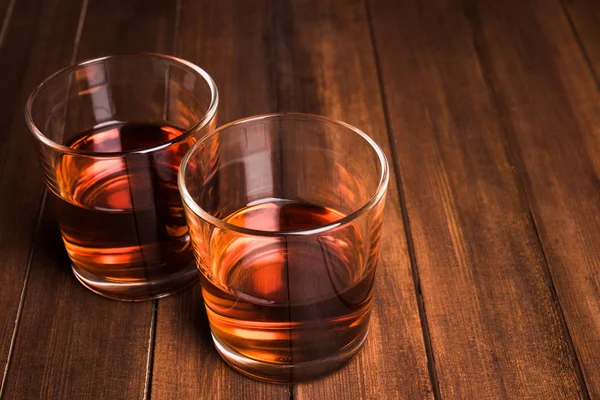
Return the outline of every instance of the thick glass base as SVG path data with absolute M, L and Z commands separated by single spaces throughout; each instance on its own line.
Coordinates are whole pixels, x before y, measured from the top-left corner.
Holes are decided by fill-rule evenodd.
M 277 364 L 264 362 L 246 357 L 222 342 L 212 333 L 213 342 L 216 348 L 221 357 L 232 367 L 243 374 L 253 378 L 274 383 L 294 383 L 319 378 L 324 376 L 342 367 L 356 355 L 362 347 L 368 335 L 368 329 L 361 336 L 357 337 L 354 341 L 341 351 L 329 357 L 309 362 L 297 364 Z
M 109 281 L 100 277 L 91 274 L 77 267 L 75 264 L 71 264 L 74 275 L 84 286 L 93 292 L 109 299 L 124 301 L 147 301 L 167 296 L 183 290 L 191 286 L 198 281 L 198 272 L 195 264 L 190 265 L 190 268 L 175 275 L 170 276 L 166 279 L 151 281 L 128 283 Z

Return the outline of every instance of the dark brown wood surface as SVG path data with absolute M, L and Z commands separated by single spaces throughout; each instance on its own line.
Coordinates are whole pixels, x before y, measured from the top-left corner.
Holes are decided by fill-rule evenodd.
M 36 228 L 39 219 L 43 190 L 40 171 L 38 167 L 36 150 L 23 120 L 23 107 L 30 92 L 45 76 L 70 63 L 73 52 L 73 41 L 64 46 L 58 46 L 68 37 L 72 38 L 76 36 L 81 7 L 74 7 L 70 1 L 47 2 L 42 0 L 16 2 L 9 19 L 4 17 L 1 28 L 0 59 L 5 60 L 2 72 L 5 76 L 0 81 L 0 124 L 2 131 L 0 135 L 0 190 L 3 194 L 0 201 L 0 283 L 3 287 L 0 291 L 0 364 L 3 378 L 2 383 L 3 388 L 13 348 L 16 328 L 20 319 L 24 292 L 24 283 L 27 279 L 33 254 Z M 32 8 L 38 11 L 34 14 L 30 13 Z
M 245 1 L 173 0 L 0 0 L 0 269 L 0 396 L 9 399 L 50 398 L 240 398 L 354 399 L 359 398 L 533 398 L 600 398 L 600 246 L 597 233 L 600 229 L 600 92 L 600 5 L 594 0 L 251 0 Z M 179 55 L 203 67 L 213 76 L 220 90 L 219 124 L 248 115 L 277 111 L 297 111 L 323 114 L 352 123 L 371 135 L 387 153 L 392 168 L 370 336 L 362 352 L 343 369 L 321 380 L 295 385 L 271 385 L 248 379 L 228 368 L 212 347 L 199 287 L 159 301 L 133 304 L 106 300 L 84 289 L 73 276 L 55 224 L 45 209 L 44 190 L 32 140 L 23 121 L 23 107 L 28 94 L 44 77 L 76 60 L 121 51 L 153 51 Z
M 598 252 L 600 248 L 598 237 L 600 204 L 598 195 L 600 100 L 592 72 L 560 3 L 531 1 L 506 1 L 506 7 L 511 9 L 510 13 L 489 1 L 471 5 L 471 12 L 477 38 L 482 47 L 481 58 L 489 74 L 490 85 L 495 93 L 500 117 L 503 121 L 526 191 L 550 272 L 590 397 L 597 398 L 600 394 L 600 321 L 599 317 L 600 303 Z
M 372 20 L 378 52 L 389 55 L 380 59 L 384 95 L 387 101 L 390 127 L 395 139 L 395 160 L 401 172 L 417 268 L 419 273 L 435 361 L 435 371 L 441 397 L 475 398 L 483 392 L 494 398 L 548 398 L 552 397 L 575 398 L 581 396 L 578 365 L 574 356 L 545 262 L 519 181 L 513 170 L 513 162 L 479 61 L 470 23 L 459 1 L 429 1 L 426 6 L 417 1 L 405 1 L 401 4 L 372 0 Z
M 587 228 L 578 230 L 576 236 L 567 231 L 549 232 L 545 240 L 554 251 L 554 261 L 557 269 L 556 274 L 566 281 L 557 283 L 572 332 L 574 341 L 591 396 L 600 397 L 600 310 L 600 288 L 597 277 L 600 273 L 600 268 L 595 260 L 598 247 L 594 245 L 581 245 L 596 240 L 596 233 L 600 228 L 600 224 L 588 218 L 589 213 L 594 213 L 598 208 L 597 203 L 591 205 L 590 209 L 583 209 L 577 204 L 570 205 L 576 212 L 565 212 L 564 208 L 553 207 L 546 211 L 546 216 L 540 216 L 541 221 L 546 220 L 548 224 L 580 223 Z M 579 84 L 586 85 L 585 94 L 589 99 L 577 99 L 573 107 L 590 108 L 581 118 L 592 124 L 599 124 L 598 92 L 593 85 L 600 89 L 600 43 L 597 39 L 600 35 L 600 2 L 567 1 L 567 18 L 575 32 L 578 44 L 582 47 L 583 54 L 576 59 L 582 78 Z M 600 153 L 597 146 L 588 146 L 584 143 L 596 140 L 592 137 L 594 129 L 588 128 L 578 129 L 577 135 L 582 135 L 585 139 L 579 142 L 577 152 L 585 155 L 588 166 L 577 170 L 570 170 L 573 175 L 582 177 L 577 184 L 590 194 L 590 198 L 597 198 L 598 180 L 586 170 L 591 162 L 597 165 L 597 159 Z M 564 176 L 556 190 L 566 194 L 576 189 L 569 178 Z M 553 151 L 558 159 L 564 153 L 555 147 Z M 577 164 L 578 160 L 571 157 L 563 162 Z M 557 165 L 551 170 L 561 172 L 561 167 Z M 569 41 L 570 51 L 575 45 L 574 41 Z M 587 71 L 588 65 L 592 70 L 591 78 Z M 557 146 L 571 145 L 562 141 Z M 584 293 L 583 299 L 577 293 Z M 566 201 L 578 201 L 574 198 Z M 573 252 L 573 246 L 578 250 Z M 544 168 L 543 166 L 531 167 Z

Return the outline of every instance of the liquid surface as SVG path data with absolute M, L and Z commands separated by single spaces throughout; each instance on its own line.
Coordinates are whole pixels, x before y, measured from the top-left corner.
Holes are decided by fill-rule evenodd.
M 365 248 L 361 232 L 352 224 L 317 236 L 269 237 L 244 236 L 216 229 L 210 239 L 211 261 L 201 260 L 203 293 L 212 330 L 218 341 L 245 357 L 267 363 L 285 365 L 307 363 L 333 356 L 363 339 L 367 333 L 376 260 L 368 260 L 369 247 Z M 274 231 L 316 228 L 341 219 L 344 215 L 332 209 L 308 204 L 274 200 L 242 209 L 224 219 L 229 223 L 247 228 Z
M 56 164 L 57 193 L 51 191 L 51 197 L 67 250 L 79 278 L 94 290 L 110 295 L 110 290 L 118 290 L 122 297 L 155 297 L 171 287 L 171 281 L 180 275 L 193 276 L 193 258 L 188 232 L 176 183 L 176 177 L 181 159 L 192 143 L 183 142 L 156 153 L 97 158 L 63 154 Z M 98 152 L 122 152 L 159 145 L 180 135 L 182 131 L 170 126 L 148 125 L 114 125 L 102 129 L 83 133 L 71 142 L 70 148 Z M 116 284 L 129 285 L 131 289 L 119 288 Z

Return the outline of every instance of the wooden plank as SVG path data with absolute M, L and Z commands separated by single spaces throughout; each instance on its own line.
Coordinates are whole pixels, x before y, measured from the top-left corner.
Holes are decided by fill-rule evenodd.
M 79 60 L 103 56 L 107 54 L 121 52 L 154 52 L 172 54 L 175 50 L 173 46 L 176 18 L 176 2 L 166 2 L 157 0 L 147 1 L 138 0 L 132 1 L 126 1 L 110 0 L 106 1 L 90 0 L 82 39 L 78 55 Z
M 598 232 L 600 228 L 600 202 L 598 198 L 598 179 L 600 168 L 600 96 L 586 60 L 558 1 L 532 1 L 504 1 L 501 8 L 492 2 L 481 2 L 471 6 L 472 17 L 482 50 L 482 59 L 490 73 L 490 79 L 497 96 L 498 108 L 513 146 L 517 151 L 517 158 L 539 233 L 556 289 L 591 398 L 600 398 L 600 273 Z M 590 55 L 595 56 L 595 51 L 586 46 Z M 587 38 L 587 42 L 597 40 L 598 36 Z
M 35 147 L 23 120 L 24 105 L 30 92 L 46 76 L 69 62 L 74 47 L 70 44 L 63 44 L 64 37 L 75 37 L 79 10 L 68 1 L 47 2 L 38 0 L 21 0 L 13 7 L 11 19 L 5 13 L 0 30 L 0 59 L 5 60 L 2 64 L 0 77 L 0 127 L 0 222 L 0 309 L 0 373 L 2 377 L 0 392 L 1 397 L 7 365 L 10 354 L 24 281 L 27 274 L 28 264 L 43 191 Z M 37 9 L 36 13 L 31 13 L 31 9 Z
M 563 0 L 564 8 L 576 34 L 595 73 L 596 78 L 596 82 L 600 82 L 600 41 L 597 39 L 600 38 L 600 2 L 593 0 Z
M 73 278 L 55 223 L 51 217 L 45 214 L 38 237 L 14 352 L 6 384 L 6 398 L 97 398 L 99 394 L 107 398 L 135 398 L 144 396 L 153 314 L 152 303 L 124 303 L 107 300 L 88 291 Z M 80 45 L 79 57 L 85 58 L 106 53 L 144 49 L 170 52 L 174 32 L 175 4 L 170 2 L 150 2 L 142 0 L 123 2 L 116 0 L 90 0 Z M 72 12 L 73 2 L 69 1 L 42 2 L 42 9 L 49 8 L 38 23 L 48 30 L 41 30 L 31 54 L 59 51 L 65 42 L 70 43 L 75 33 L 58 30 L 59 35 L 48 40 L 57 47 L 43 48 L 49 44 L 41 39 L 65 20 L 77 22 L 77 13 Z M 32 192 L 39 180 L 30 179 L 26 193 Z M 43 62 L 36 62 L 37 57 L 30 65 L 31 71 L 38 71 Z M 36 6 L 24 4 L 29 19 Z M 60 59 L 63 66 L 69 62 L 70 56 Z M 35 162 L 35 155 L 31 151 L 30 164 Z M 11 167 L 10 171 L 27 169 Z M 52 69 L 62 66 L 54 62 Z M 35 75 L 36 82 L 43 77 Z M 28 92 L 32 89 L 24 85 Z
M 277 60 L 278 98 L 281 109 L 322 114 L 346 121 L 364 130 L 379 143 L 387 154 L 391 156 L 368 26 L 363 1 L 318 0 L 301 2 L 287 1 L 274 2 L 274 16 Z M 375 299 L 368 340 L 359 355 L 341 370 L 321 380 L 295 386 L 294 399 L 332 398 L 432 398 L 432 391 L 428 374 L 426 353 L 400 209 L 395 174 L 392 168 L 385 213 L 385 220 L 375 290 Z
M 431 339 L 440 394 L 449 398 L 585 398 L 575 358 L 544 258 L 520 183 L 514 172 L 510 153 L 473 42 L 472 30 L 460 1 L 436 0 L 424 3 L 415 0 L 396 2 L 369 0 L 391 130 L 394 134 L 396 161 L 400 169 Z M 517 63 L 524 55 L 505 50 L 520 39 L 521 30 L 535 31 L 535 18 L 527 13 L 517 23 L 498 28 L 511 19 L 519 1 L 495 2 L 489 0 L 481 8 L 497 8 L 494 12 L 486 12 L 482 25 L 487 34 L 486 47 L 498 64 Z M 498 90 L 515 87 L 524 92 L 536 90 L 526 80 L 513 81 L 515 71 L 508 68 Z M 531 113 L 511 104 L 510 109 L 522 116 L 517 124 L 532 124 Z M 532 47 L 527 49 L 533 57 L 540 54 Z M 548 8 L 539 1 L 538 10 Z
M 268 2 L 264 0 L 242 1 L 229 0 L 216 2 L 207 0 L 182 0 L 178 55 L 204 68 L 215 80 L 220 93 L 219 120 L 225 122 L 250 115 L 275 111 L 272 81 Z M 247 378 L 236 372 L 221 360 L 213 346 L 199 286 L 192 290 L 160 301 L 157 322 L 152 388 L 152 397 L 157 399 L 176 398 L 218 398 L 227 399 L 264 398 L 289 398 L 288 386 L 264 384 Z
M 12 16 L 16 2 L 16 0 L 0 0 L 0 46 L 4 40 L 6 33 L 11 22 Z

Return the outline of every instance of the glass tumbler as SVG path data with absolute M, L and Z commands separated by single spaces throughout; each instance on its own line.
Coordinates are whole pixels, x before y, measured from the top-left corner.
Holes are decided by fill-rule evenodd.
M 215 127 L 218 95 L 214 82 L 206 72 L 187 61 L 163 55 L 139 53 L 108 56 L 83 62 L 59 71 L 45 80 L 31 95 L 26 106 L 26 121 L 35 138 L 48 192 L 49 203 L 56 216 L 75 275 L 84 286 L 99 294 L 113 299 L 137 301 L 162 297 L 194 283 L 198 276 L 176 179 L 181 159 L 195 142 Z
M 237 370 L 252 377 L 275 382 L 294 382 L 318 377 L 340 367 L 358 352 L 367 337 L 382 224 L 384 199 L 389 177 L 388 165 L 382 150 L 363 132 L 345 123 L 314 115 L 296 114 L 270 114 L 243 119 L 224 126 L 201 139 L 183 159 L 178 180 L 202 282 L 202 291 L 214 343 L 222 358 Z

